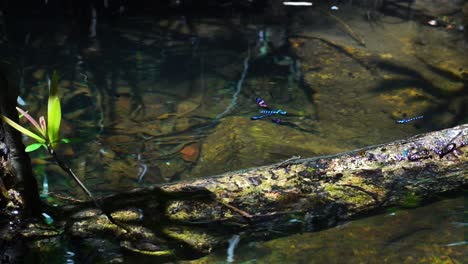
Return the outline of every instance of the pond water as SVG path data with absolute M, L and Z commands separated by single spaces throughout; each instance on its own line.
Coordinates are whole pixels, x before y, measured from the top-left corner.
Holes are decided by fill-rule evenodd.
M 390 210 L 385 214 L 352 221 L 324 231 L 299 234 L 264 242 L 252 242 L 244 243 L 240 242 L 234 256 L 236 263 L 464 263 L 463 259 L 468 259 L 468 254 L 466 236 L 466 212 L 463 211 L 466 206 L 466 197 L 452 198 L 416 209 L 395 211 Z M 193 261 L 189 263 L 225 263 L 227 258 L 227 249 L 221 250 L 200 260 Z
M 98 14 L 96 26 L 91 19 L 85 31 L 62 16 L 49 19 L 31 18 L 23 21 L 23 26 L 7 23 L 11 38 L 1 44 L 14 56 L 21 93 L 18 103 L 35 116 L 46 112 L 47 78 L 55 68 L 58 73 L 63 114 L 62 137 L 71 139 L 71 143 L 61 145 L 59 151 L 90 190 L 98 196 L 150 185 L 208 176 L 234 170 L 274 163 L 296 156 L 310 157 L 341 152 L 407 137 L 468 122 L 468 56 L 460 4 L 423 5 L 428 1 L 417 1 L 412 7 L 400 1 L 379 11 L 370 5 L 342 3 L 336 11 L 327 4 L 298 8 L 274 5 L 262 13 L 227 13 L 220 15 L 195 16 L 185 13 L 164 17 L 134 15 L 125 12 L 117 18 Z M 241 244 L 235 254 L 239 263 L 376 263 L 382 259 L 391 263 L 462 263 L 466 257 L 466 221 L 463 196 L 453 198 L 412 210 L 385 214 L 347 224 L 323 232 L 295 235 L 267 242 Z M 42 150 L 32 153 L 34 167 L 43 195 L 58 203 L 70 200 L 85 200 L 86 196 Z M 200 262 L 225 262 L 225 251 L 220 251 Z M 409 120 L 401 125 L 397 120 Z

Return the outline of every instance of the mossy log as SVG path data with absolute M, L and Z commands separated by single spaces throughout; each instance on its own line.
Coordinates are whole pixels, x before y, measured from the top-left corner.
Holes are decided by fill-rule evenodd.
M 131 226 L 138 226 L 167 241 L 182 244 L 198 253 L 208 253 L 212 248 L 226 243 L 233 234 L 240 234 L 243 240 L 289 234 L 299 231 L 314 231 L 330 227 L 368 212 L 392 206 L 416 206 L 418 202 L 436 194 L 457 189 L 468 183 L 468 123 L 449 129 L 415 136 L 411 138 L 334 155 L 305 159 L 292 159 L 276 164 L 228 173 L 212 177 L 145 188 L 104 198 L 101 203 L 109 210 L 115 213 L 115 218 Z M 91 216 L 83 217 L 85 211 L 90 212 L 90 203 L 60 208 L 66 211 L 78 212 L 69 222 L 68 232 L 75 236 L 86 233 L 89 226 L 82 221 L 98 224 Z M 117 216 L 126 212 L 131 215 L 141 212 L 136 223 Z M 129 239 L 140 244 L 144 236 L 154 244 L 154 235 L 142 235 L 139 228 L 138 239 Z M 139 247 L 127 241 L 122 245 Z M 127 234 L 125 241 L 133 235 Z

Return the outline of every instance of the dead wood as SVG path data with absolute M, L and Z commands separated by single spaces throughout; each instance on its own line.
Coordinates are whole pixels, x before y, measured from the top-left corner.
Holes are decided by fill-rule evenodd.
M 189 181 L 149 187 L 115 195 L 102 199 L 102 203 L 109 211 L 137 210 L 143 213 L 137 226 L 143 226 L 168 240 L 186 244 L 199 253 L 207 253 L 214 247 L 224 243 L 234 234 L 240 234 L 245 239 L 283 235 L 299 231 L 314 231 L 333 226 L 342 221 L 349 220 L 369 212 L 391 206 L 405 205 L 415 200 L 422 201 L 439 193 L 455 190 L 468 183 L 468 123 L 453 128 L 415 136 L 407 139 L 369 147 L 335 155 L 304 159 L 293 159 L 277 164 L 227 173 L 211 177 Z M 88 202 L 60 208 L 61 213 L 69 212 L 85 211 L 92 207 Z M 69 222 L 77 221 L 69 218 Z

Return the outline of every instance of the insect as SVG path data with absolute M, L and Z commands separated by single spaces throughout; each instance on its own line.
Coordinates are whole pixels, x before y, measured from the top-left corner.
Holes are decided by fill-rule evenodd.
M 256 100 L 257 105 L 263 108 L 264 109 L 260 111 L 260 115 L 258 115 L 251 117 L 251 120 L 260 120 L 260 119 L 274 115 L 286 115 L 287 113 L 286 111 L 279 109 L 275 110 L 271 110 L 263 99 L 262 99 L 258 97 L 254 100 Z
M 421 119 L 425 116 L 417 116 L 415 117 L 414 117 L 406 119 L 397 120 L 396 123 L 401 124 L 403 124 L 411 122 L 415 120 Z
M 268 108 L 268 106 L 264 100 L 260 98 L 256 98 L 255 100 L 256 100 L 257 105 L 263 108 Z
M 286 115 L 287 113 L 288 112 L 279 109 L 277 110 L 262 110 L 260 111 L 261 115 L 258 115 L 251 117 L 251 120 L 257 120 L 274 115 L 278 115 L 276 114 L 282 115 Z
M 266 117 L 273 115 L 271 114 L 267 114 L 265 115 L 259 115 L 253 116 L 252 115 L 251 120 L 259 120 Z
M 280 109 L 276 110 L 261 110 L 260 113 L 268 115 L 273 115 L 277 114 L 282 115 L 286 115 L 287 113 L 287 112 Z

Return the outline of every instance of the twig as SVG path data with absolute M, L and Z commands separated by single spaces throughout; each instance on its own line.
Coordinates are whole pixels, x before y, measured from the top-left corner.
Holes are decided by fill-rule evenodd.
M 250 53 L 250 47 L 247 52 L 247 56 L 244 60 L 244 64 L 243 73 L 242 71 L 241 77 L 237 83 L 237 87 L 236 91 L 232 97 L 230 105 L 221 113 L 217 115 L 215 119 L 218 120 L 230 113 L 235 106 L 236 106 L 238 97 L 242 89 L 242 85 L 245 79 L 248 69 L 249 65 Z
M 75 181 L 79 186 L 88 196 L 93 202 L 97 208 L 101 210 L 106 217 L 108 218 L 110 222 L 122 228 L 128 232 L 132 231 L 127 227 L 122 224 L 117 222 L 111 215 L 110 213 L 103 209 L 102 205 L 96 200 L 92 194 L 87 188 L 81 181 L 69 166 L 63 161 L 59 158 L 53 148 L 49 146 L 48 150 L 50 154 L 54 159 L 61 169 L 68 173 Z
M 329 16 L 341 24 L 349 35 L 354 39 L 361 45 L 365 47 L 366 47 L 366 45 L 364 39 L 357 34 L 357 33 L 352 30 L 350 26 L 343 21 L 343 20 L 338 17 L 334 15 L 329 12 L 327 12 L 328 17 Z
M 331 40 L 322 37 L 306 35 L 300 35 L 299 37 L 310 39 L 315 39 L 322 42 L 323 43 L 332 47 L 335 49 L 339 52 L 345 55 L 354 60 L 363 67 L 370 71 L 373 75 L 378 75 L 379 73 L 375 70 L 373 65 L 365 60 L 365 59 L 355 55 L 351 52 L 345 47 Z
M 82 203 L 86 201 L 79 199 L 78 199 L 61 194 L 53 192 L 49 192 L 49 196 L 54 198 L 55 199 L 63 200 L 66 201 L 74 203 Z
M 279 164 L 278 163 L 278 167 L 286 167 L 288 165 L 292 164 L 297 161 L 301 159 L 301 156 L 294 156 L 292 157 L 287 159 L 283 161 Z
M 238 213 L 245 218 L 250 219 L 253 217 L 252 215 L 234 206 L 230 205 L 230 204 L 225 202 L 219 201 L 221 204 L 230 209 Z

